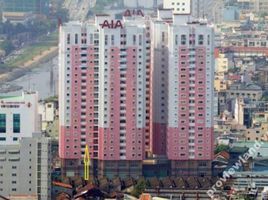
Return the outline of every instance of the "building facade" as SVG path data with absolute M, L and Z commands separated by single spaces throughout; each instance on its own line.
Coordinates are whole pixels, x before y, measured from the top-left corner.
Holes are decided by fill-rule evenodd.
M 191 166 L 193 166 L 193 162 L 197 163 L 195 167 L 199 167 L 209 168 L 211 159 L 213 158 L 213 96 L 214 66 L 214 58 L 212 53 L 214 48 L 214 35 L 213 28 L 203 23 L 196 23 L 186 25 L 180 24 L 174 24 L 169 27 L 169 55 L 169 67 L 168 86 L 169 90 L 168 99 L 168 109 L 167 152 L 168 158 L 173 161 L 172 166 L 172 174 L 176 175 L 181 170 L 181 174 L 187 173 L 191 172 Z M 203 170 L 193 170 L 197 173 L 205 173 L 206 169 L 202 171 Z M 188 172 L 182 170 L 188 170 Z
M 16 96 L 1 96 L 0 99 L 0 145 L 18 144 L 20 139 L 24 137 L 31 137 L 34 132 L 40 131 L 40 123 L 38 113 L 38 94 L 34 92 L 23 92 L 22 95 Z
M 60 27 L 60 46 L 59 50 L 60 68 L 59 98 L 60 136 L 60 155 L 65 175 L 72 176 L 80 174 L 83 166 L 82 159 L 88 144 L 93 173 L 101 177 L 117 175 L 124 176 L 137 176 L 141 175 L 144 158 L 166 158 L 172 162 L 171 175 L 178 175 L 196 175 L 210 175 L 205 171 L 210 170 L 210 161 L 213 156 L 213 118 L 214 96 L 213 92 L 214 68 L 214 29 L 204 21 L 198 21 L 191 16 L 191 5 L 189 1 L 181 2 L 180 12 L 174 14 L 171 8 L 158 10 L 158 16 L 153 18 L 142 15 L 132 17 L 133 12 L 127 11 L 123 20 L 116 20 L 107 15 L 96 15 L 95 20 L 84 23 L 70 22 Z M 174 2 L 163 1 L 168 5 Z M 140 11 L 134 14 L 139 15 Z
M 19 199 L 23 197 L 27 199 L 31 199 L 46 200 L 51 198 L 51 185 L 50 174 L 51 170 L 50 166 L 51 160 L 50 139 L 41 135 L 40 130 L 40 121 L 37 108 L 38 106 L 38 95 L 34 92 L 23 92 L 22 95 L 16 96 L 2 96 L 0 99 L 0 166 L 0 194 L 8 198 L 15 199 Z
M 174 14 L 191 14 L 191 1 L 189 0 L 165 0 L 163 3 L 163 8 L 166 9 L 172 9 Z
M 124 20 L 115 20 L 105 15 L 96 16 L 95 21 L 87 24 L 71 23 L 61 26 L 60 57 L 60 92 L 59 96 L 60 100 L 60 155 L 67 174 L 72 175 L 79 172 L 73 169 L 78 169 L 85 150 L 85 146 L 89 145 L 90 157 L 97 162 L 99 176 L 119 173 L 128 175 L 131 173 L 141 175 L 141 165 L 145 155 L 145 144 L 146 126 L 149 128 L 146 118 L 150 114 L 146 112 L 146 103 L 150 102 L 146 97 L 146 87 L 148 87 L 146 76 L 146 63 L 148 63 L 146 45 L 146 25 L 138 21 Z M 137 170 L 128 170 L 132 167 Z
M 268 1 L 266 0 L 249 0 L 249 6 L 251 10 L 257 13 L 263 13 L 267 12 L 268 6 Z
M 151 9 L 156 8 L 163 3 L 163 0 L 149 0 L 145 1 L 139 0 L 124 0 L 124 6 L 128 8 L 140 8 Z
M 171 161 L 171 169 L 170 174 L 175 176 L 200 175 L 210 175 L 211 161 L 213 157 L 213 144 L 214 86 L 214 58 L 213 54 L 214 48 L 214 29 L 204 21 L 197 20 L 191 15 L 192 5 L 182 1 L 166 1 L 166 7 L 164 1 L 164 9 L 158 11 L 158 17 L 151 22 L 151 39 L 152 71 L 151 76 L 152 82 L 152 119 L 152 145 L 154 154 L 166 155 L 167 159 Z M 174 4 L 177 7 L 170 10 Z M 172 15 L 172 10 L 176 14 Z
M 30 138 L 22 138 L 18 144 L 6 145 L 0 145 L 0 179 L 1 177 L 0 186 L 1 195 L 13 199 L 19 199 L 23 197 L 27 197 L 30 199 L 46 200 L 51 198 L 51 165 L 50 167 L 51 159 L 51 143 L 50 139 L 42 136 L 41 134 L 35 133 L 34 137 Z
M 42 121 L 41 130 L 44 131 L 45 131 L 47 127 L 51 124 L 56 120 L 58 115 L 57 110 L 58 110 L 57 107 L 58 107 L 56 102 L 52 101 L 50 102 L 40 102 L 38 107 L 38 111 L 41 116 L 41 123 Z
M 189 15 L 189 14 L 193 17 L 197 19 L 207 19 L 214 22 L 216 21 L 214 14 L 210 12 L 218 12 L 219 10 L 217 4 L 219 4 L 219 1 L 207 0 L 164 0 L 163 4 L 163 8 L 166 9 L 172 9 L 174 14 L 184 14 Z

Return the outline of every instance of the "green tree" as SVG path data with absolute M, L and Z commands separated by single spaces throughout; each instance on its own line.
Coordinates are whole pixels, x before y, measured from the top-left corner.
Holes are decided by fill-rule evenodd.
M 143 179 L 139 180 L 138 182 L 134 187 L 133 192 L 132 190 L 131 195 L 137 197 L 137 198 L 145 191 L 146 187 L 146 181 Z
M 4 50 L 6 54 L 6 55 L 10 53 L 15 49 L 12 43 L 10 42 L 12 41 L 6 40 L 1 43 L 0 44 L 0 48 Z
M 215 154 L 216 154 L 223 151 L 229 151 L 229 146 L 227 145 L 218 145 L 215 150 Z

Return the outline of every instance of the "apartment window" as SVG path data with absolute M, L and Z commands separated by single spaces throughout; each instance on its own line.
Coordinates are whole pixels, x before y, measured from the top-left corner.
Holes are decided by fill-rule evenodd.
M 165 34 L 166 33 L 162 32 L 162 42 L 166 41 L 165 40 Z
M 139 44 L 141 47 L 142 43 L 142 35 L 139 35 Z
M 203 45 L 204 36 L 202 35 L 198 35 L 198 43 L 199 45 Z
M 186 45 L 186 35 L 181 35 L 181 45 Z
M 6 114 L 0 114 L 0 133 L 5 133 L 6 131 Z
M 111 35 L 111 45 L 114 45 L 114 35 Z
M 90 37 L 90 44 L 94 43 L 93 42 L 93 34 L 91 32 Z
M 136 35 L 133 35 L 133 45 L 136 45 Z
M 20 133 L 20 114 L 13 114 L 13 132 L 16 133 Z
M 70 34 L 68 34 L 67 37 L 67 44 L 70 44 Z
M 78 44 L 78 34 L 75 34 L 75 44 Z
M 108 45 L 108 35 L 105 35 L 105 45 Z

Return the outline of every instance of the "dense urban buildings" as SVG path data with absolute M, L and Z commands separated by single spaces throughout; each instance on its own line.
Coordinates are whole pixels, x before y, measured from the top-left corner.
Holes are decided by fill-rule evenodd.
M 51 160 L 51 142 L 49 138 L 43 136 L 40 132 L 40 128 L 39 124 L 40 120 L 37 110 L 38 102 L 38 95 L 34 92 L 23 92 L 22 95 L 10 97 L 8 96 L 2 96 L 0 99 L 0 108 L 1 126 L 0 130 L 1 134 L 0 151 L 0 190 L 1 194 L 12 199 L 35 199 L 46 200 L 51 198 L 51 175 L 50 177 L 51 170 L 50 166 Z
M 40 0 L 19 1 L 13 0 L 0 0 L 0 10 L 2 18 L 0 27 L 0 194 L 10 199 L 75 199 L 79 198 L 138 199 L 239 199 L 261 199 L 260 191 L 263 190 L 262 199 L 266 199 L 268 178 L 268 58 L 268 33 L 267 0 L 70 0 L 52 0 L 50 4 Z M 40 92 L 27 92 L 17 95 L 16 90 L 34 89 Z M 41 14 L 48 4 L 50 17 Z M 59 90 L 53 90 L 53 85 L 57 85 L 59 73 Z M 41 66 L 35 70 L 27 69 Z M 24 77 L 16 79 L 26 73 Z M 56 25 L 59 29 L 59 37 Z

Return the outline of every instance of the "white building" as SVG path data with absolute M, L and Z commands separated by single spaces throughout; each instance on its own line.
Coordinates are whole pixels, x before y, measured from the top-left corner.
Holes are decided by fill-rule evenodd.
M 11 199 L 20 199 L 24 197 L 27 199 L 38 199 L 45 200 L 50 199 L 51 187 L 50 165 L 51 161 L 51 150 L 50 138 L 43 137 L 39 132 L 40 130 L 40 122 L 38 112 L 38 94 L 35 92 L 24 92 L 18 96 L 4 96 L 0 97 L 0 194 Z
M 33 132 L 39 132 L 40 128 L 38 113 L 38 94 L 35 92 L 24 92 L 18 96 L 1 96 L 0 99 L 0 145 L 18 144 L 20 139 L 23 137 L 32 137 Z
M 47 200 L 51 198 L 50 194 L 51 192 L 51 175 L 50 171 L 51 155 L 51 139 L 44 137 L 42 137 L 40 133 L 35 133 L 33 138 L 22 138 L 19 142 L 19 144 L 5 145 L 0 145 L 0 194 L 8 198 L 14 199 L 18 199 L 24 196 L 27 196 L 27 199 Z
M 163 8 L 166 9 L 173 9 L 173 13 L 176 14 L 182 14 L 184 15 L 189 14 L 193 17 L 199 19 L 208 19 L 209 22 L 221 22 L 222 18 L 223 10 L 224 3 L 223 5 L 223 0 L 164 0 L 163 4 Z
M 190 14 L 191 12 L 191 0 L 164 0 L 163 4 L 163 8 L 166 9 L 173 9 L 173 13 L 176 14 Z
M 155 8 L 163 3 L 163 0 L 145 0 L 147 1 L 141 0 L 124 0 L 124 6 L 128 8 L 140 8 L 151 9 Z
M 42 126 L 41 130 L 44 131 L 45 131 L 49 123 L 53 123 L 53 122 L 55 119 L 57 114 L 56 111 L 56 104 L 53 102 L 40 102 L 38 107 L 38 111 L 41 116 Z

